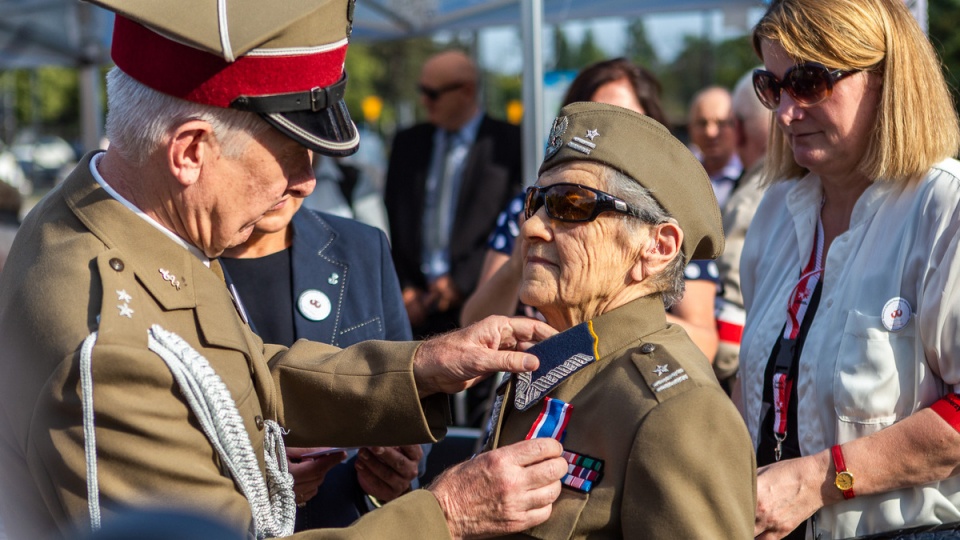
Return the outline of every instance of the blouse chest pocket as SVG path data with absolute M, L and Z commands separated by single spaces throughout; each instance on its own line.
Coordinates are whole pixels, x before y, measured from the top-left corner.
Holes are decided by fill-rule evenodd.
M 866 314 L 852 310 L 847 317 L 843 332 L 834 378 L 835 406 L 842 432 L 850 429 L 850 433 L 839 433 L 840 440 L 867 435 L 891 424 L 899 417 L 909 414 L 914 404 L 917 372 L 916 343 L 916 322 L 914 316 L 899 330 L 891 331 L 884 327 L 879 314 Z

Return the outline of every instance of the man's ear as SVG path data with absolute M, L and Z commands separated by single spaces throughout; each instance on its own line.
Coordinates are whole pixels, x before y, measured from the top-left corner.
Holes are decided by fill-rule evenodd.
M 683 232 L 675 222 L 666 222 L 651 227 L 647 243 L 631 270 L 630 275 L 633 280 L 638 283 L 651 276 L 664 271 L 671 262 L 680 254 L 683 238 Z
M 183 186 L 188 186 L 197 182 L 204 163 L 214 157 L 214 153 L 220 150 L 214 136 L 212 127 L 208 122 L 200 120 L 191 120 L 178 125 L 171 134 L 166 147 L 167 162 L 171 172 Z

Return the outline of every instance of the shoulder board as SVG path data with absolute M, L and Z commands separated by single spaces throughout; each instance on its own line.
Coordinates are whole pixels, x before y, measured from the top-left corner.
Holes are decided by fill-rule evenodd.
M 654 396 L 660 403 L 670 397 L 684 392 L 696 384 L 679 361 L 666 348 L 659 344 L 647 342 L 639 345 L 632 353 L 631 359 Z
M 124 256 L 119 250 L 112 249 L 100 254 L 96 260 L 102 291 L 100 310 L 97 320 L 98 342 L 119 340 L 123 342 L 147 347 L 147 330 L 149 326 L 146 316 L 146 301 L 143 290 L 138 282 L 132 265 L 126 263 Z

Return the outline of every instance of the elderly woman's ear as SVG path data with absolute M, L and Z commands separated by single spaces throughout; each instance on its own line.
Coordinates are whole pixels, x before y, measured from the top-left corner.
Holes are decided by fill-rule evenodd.
M 650 227 L 650 234 L 636 263 L 631 270 L 631 278 L 636 282 L 641 282 L 650 277 L 662 273 L 676 257 L 681 255 L 681 249 L 683 238 L 683 232 L 676 223 L 671 221 L 655 225 Z

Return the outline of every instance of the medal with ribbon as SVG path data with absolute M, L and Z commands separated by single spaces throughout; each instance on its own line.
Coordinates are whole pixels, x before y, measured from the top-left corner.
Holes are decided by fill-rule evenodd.
M 561 400 L 546 396 L 542 410 L 525 438 L 527 440 L 538 438 L 552 438 L 562 443 L 565 436 L 566 428 L 573 411 L 573 406 Z M 589 456 L 570 451 L 565 451 L 561 454 L 568 463 L 568 471 L 561 481 L 563 485 L 584 492 L 589 492 L 602 478 L 603 461 Z

